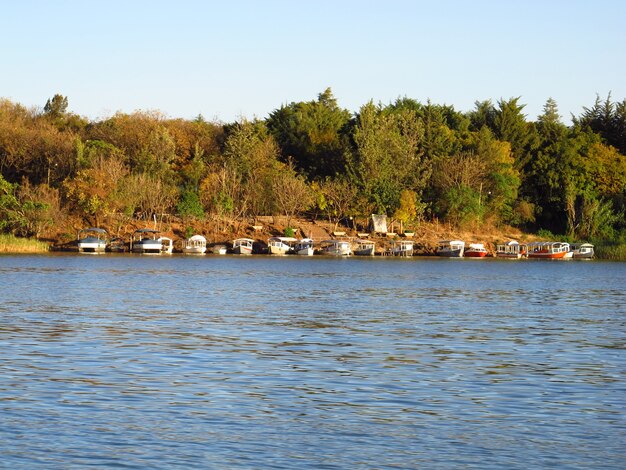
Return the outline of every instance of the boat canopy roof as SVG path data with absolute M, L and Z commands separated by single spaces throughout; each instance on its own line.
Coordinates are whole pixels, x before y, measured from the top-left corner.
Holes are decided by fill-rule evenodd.
M 107 230 L 101 228 L 91 227 L 89 228 L 85 228 L 80 230 L 79 233 L 84 232 L 92 232 L 104 234 L 108 234 Z
M 234 240 L 235 243 L 240 242 L 248 242 L 253 243 L 254 241 L 253 239 L 247 238 L 239 238 Z
M 187 240 L 189 241 L 205 241 L 206 243 L 206 239 L 204 236 L 200 235 L 194 235 Z
M 483 243 L 471 243 L 470 242 L 469 247 L 473 249 L 484 250 L 485 248 Z
M 465 246 L 465 242 L 461 240 L 441 240 L 438 245 L 443 246 L 461 245 Z
M 274 241 L 291 242 L 295 242 L 299 241 L 295 238 L 293 237 L 271 237 L 270 236 L 269 241 Z

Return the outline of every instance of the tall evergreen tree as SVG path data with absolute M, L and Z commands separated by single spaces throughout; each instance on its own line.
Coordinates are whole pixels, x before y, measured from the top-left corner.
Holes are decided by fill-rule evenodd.
M 324 92 L 319 94 L 316 101 L 292 103 L 282 107 L 272 112 L 267 121 L 268 128 L 278 143 L 284 161 L 292 160 L 298 170 L 306 174 L 310 180 L 343 173 L 345 169 L 345 163 L 344 159 L 345 149 L 342 131 L 349 122 L 351 117 L 349 111 L 340 109 L 329 87 Z

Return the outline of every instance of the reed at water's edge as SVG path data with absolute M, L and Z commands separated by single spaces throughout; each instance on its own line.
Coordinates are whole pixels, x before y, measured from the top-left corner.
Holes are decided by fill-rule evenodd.
M 9 234 L 0 234 L 0 253 L 40 253 L 49 251 L 49 244 L 32 238 L 19 238 Z
M 596 245 L 594 249 L 596 257 L 599 259 L 611 260 L 616 261 L 626 261 L 626 243 L 607 243 Z

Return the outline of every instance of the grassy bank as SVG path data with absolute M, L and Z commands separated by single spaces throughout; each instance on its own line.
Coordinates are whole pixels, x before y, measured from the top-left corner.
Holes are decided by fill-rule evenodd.
M 601 259 L 619 261 L 626 261 L 626 244 L 610 243 L 606 243 L 604 244 L 597 244 L 594 249 L 596 258 Z
M 49 246 L 48 244 L 35 239 L 19 238 L 12 235 L 0 234 L 0 253 L 40 253 L 49 251 Z

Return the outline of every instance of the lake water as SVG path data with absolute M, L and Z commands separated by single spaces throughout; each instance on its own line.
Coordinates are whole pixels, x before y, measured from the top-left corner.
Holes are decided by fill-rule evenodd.
M 57 254 L 41 256 L 0 256 L 0 467 L 7 468 L 302 468 L 624 468 L 626 456 L 626 263 L 527 260 L 345 259 L 282 257 L 207 257 Z

